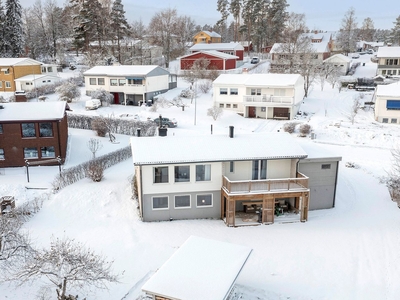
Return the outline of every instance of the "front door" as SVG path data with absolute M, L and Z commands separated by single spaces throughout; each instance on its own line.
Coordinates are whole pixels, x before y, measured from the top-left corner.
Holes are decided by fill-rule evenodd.
M 251 118 L 255 118 L 256 116 L 256 107 L 248 107 L 248 117 Z

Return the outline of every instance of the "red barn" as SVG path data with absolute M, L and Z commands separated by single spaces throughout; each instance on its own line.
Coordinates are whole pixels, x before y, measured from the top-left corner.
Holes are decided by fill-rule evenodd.
M 207 59 L 210 63 L 206 69 L 213 70 L 211 69 L 223 70 L 236 69 L 236 62 L 239 56 L 228 54 L 213 50 L 215 51 L 204 51 L 196 52 L 180 57 L 180 66 L 181 70 L 187 70 L 191 68 L 196 60 L 201 59 Z

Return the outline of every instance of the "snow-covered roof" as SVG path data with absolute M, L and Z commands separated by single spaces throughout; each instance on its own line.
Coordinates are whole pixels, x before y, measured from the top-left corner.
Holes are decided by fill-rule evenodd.
M 218 51 L 214 50 L 209 50 L 207 51 L 202 51 L 191 53 L 181 57 L 177 58 L 178 59 L 186 58 L 197 54 L 200 53 L 207 54 L 213 56 L 218 57 L 222 59 L 236 59 L 240 57 L 233 55 Z
M 324 62 L 335 61 L 343 61 L 349 63 L 352 61 L 351 58 L 348 57 L 342 54 L 335 54 L 324 60 Z
M 113 76 L 118 76 L 141 75 L 146 75 L 157 68 L 161 68 L 159 66 L 155 65 L 121 65 L 117 66 L 96 66 L 88 70 L 83 73 L 85 75 L 92 75 Z
M 242 45 L 239 43 L 209 43 L 211 44 L 203 43 L 193 45 L 190 49 L 191 51 L 210 50 L 215 50 L 219 51 L 224 50 L 233 50 L 237 49 L 238 50 L 242 50 L 244 49 Z
M 280 132 L 278 133 L 256 134 L 239 134 L 231 138 L 227 135 L 182 136 L 152 137 L 131 137 L 131 143 L 134 165 L 146 165 L 199 162 L 213 162 L 264 159 L 277 159 L 306 158 L 307 154 L 288 133 Z
M 210 36 L 211 37 L 221 37 L 221 35 L 213 31 L 209 32 L 211 31 L 202 30 L 204 31 L 200 31 Z
M 376 55 L 378 58 L 383 57 L 400 57 L 400 47 L 395 47 L 392 46 L 388 47 L 379 47 Z
M 213 84 L 220 85 L 236 85 L 241 84 L 247 86 L 258 86 L 281 87 L 285 87 L 294 86 L 302 77 L 298 74 L 274 74 L 270 73 L 266 74 L 261 74 L 258 73 L 254 74 L 223 74 L 219 75 L 217 79 L 214 80 Z
M 49 102 L 22 102 L 2 103 L 3 109 L 0 109 L 0 122 L 21 121 L 29 121 L 52 120 L 59 120 L 63 118 L 65 113 L 66 103 L 65 101 L 53 101 Z
M 321 33 L 317 34 L 304 34 L 311 39 L 318 39 L 318 40 L 322 39 L 321 42 L 313 42 L 311 43 L 313 50 L 317 53 L 322 53 L 329 52 L 329 40 L 330 34 L 324 33 Z M 283 45 L 285 44 L 281 43 L 275 43 L 271 49 L 270 53 L 284 53 L 285 51 Z
M 389 96 L 400 97 L 400 82 L 395 82 L 397 83 L 394 83 L 386 85 L 378 85 L 377 88 L 376 92 L 376 96 Z
M 28 58 L 0 58 L 0 66 L 6 66 L 25 65 L 41 65 L 42 63 L 38 61 Z
M 55 75 L 45 74 L 37 74 L 33 75 L 27 75 L 16 79 L 14 80 L 19 82 L 22 81 L 33 81 L 42 80 L 45 78 L 52 78 L 61 80 L 61 77 Z
M 251 253 L 252 249 L 246 246 L 238 245 L 194 236 L 190 236 L 179 248 L 142 287 L 143 291 L 149 294 L 169 298 L 167 299 L 196 300 L 212 299 L 219 300 L 227 299 L 227 298 L 238 276 Z
M 307 140 L 300 139 L 298 142 L 308 155 L 307 158 L 300 160 L 300 163 L 312 162 L 323 161 L 341 161 L 342 157 L 330 151 L 318 144 L 311 141 Z

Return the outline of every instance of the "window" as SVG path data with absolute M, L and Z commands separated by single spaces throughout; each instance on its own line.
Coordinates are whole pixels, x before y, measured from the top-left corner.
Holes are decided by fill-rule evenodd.
M 7 88 L 11 88 L 11 82 L 7 81 L 5 83 L 5 87 Z
M 238 89 L 236 88 L 231 88 L 230 91 L 230 95 L 238 95 Z
M 229 172 L 232 173 L 234 172 L 234 161 L 230 161 L 229 164 Z
M 227 88 L 220 88 L 220 95 L 227 95 L 228 93 Z
M 222 103 L 220 103 L 219 106 L 220 108 L 224 108 L 224 104 Z
M 55 147 L 53 146 L 49 146 L 47 147 L 41 147 L 41 157 L 44 158 L 55 158 Z
M 0 148 L 0 160 L 4 160 L 5 158 L 4 153 L 4 149 Z
M 261 107 L 261 112 L 266 112 L 266 107 Z
M 210 181 L 211 179 L 211 165 L 209 164 L 205 164 L 207 165 L 196 165 L 196 181 Z
M 42 67 L 41 70 L 42 68 L 42 73 L 46 73 L 46 67 Z
M 233 104 L 232 106 L 234 109 L 238 107 L 237 104 Z
M 53 136 L 53 132 L 52 123 L 39 123 L 39 136 L 42 137 L 51 137 Z
M 398 59 L 386 59 L 386 65 L 398 65 Z
M 1 123 L 0 126 L 0 134 L 3 134 L 3 127 Z
M 97 81 L 98 81 L 98 85 L 105 85 L 105 79 L 103 78 L 98 78 Z
M 386 107 L 387 110 L 400 110 L 400 100 L 387 100 Z
M 267 164 L 267 160 L 255 160 L 253 161 L 252 162 L 252 180 L 265 179 L 266 179 Z
M 180 196 L 175 196 L 175 208 L 190 208 L 191 206 L 190 195 L 184 195 Z
M 138 78 L 134 79 L 128 79 L 128 84 L 133 85 L 142 85 L 143 83 L 143 79 L 141 78 Z
M 386 75 L 386 70 L 382 70 L 382 75 Z
M 251 95 L 261 95 L 261 89 L 251 89 Z
M 91 85 L 96 85 L 96 78 L 89 78 L 90 84 Z
M 4 74 L 8 75 L 9 73 L 10 75 L 10 70 L 8 68 L 4 70 Z
M 126 79 L 119 79 L 119 86 L 124 86 L 126 83 Z
M 33 148 L 24 148 L 24 158 L 28 158 L 26 159 L 33 158 L 38 158 L 38 153 L 37 148 L 31 147 Z
M 396 118 L 392 118 L 391 120 L 391 124 L 392 123 L 396 124 L 397 123 L 397 119 Z
M 21 124 L 22 132 L 22 137 L 36 137 L 35 124 L 33 123 L 23 123 Z
M 47 70 L 47 71 L 51 73 L 52 71 L 53 73 L 53 68 L 52 67 L 48 67 Z
M 190 166 L 175 166 L 175 182 L 189 182 L 190 180 Z
M 2 88 L 2 81 L 0 81 L 0 88 Z
M 117 86 L 118 84 L 118 80 L 116 79 L 110 79 L 110 85 L 113 86 Z
M 287 90 L 283 89 L 274 89 L 274 96 L 285 96 L 285 91 Z
M 322 164 L 321 167 L 321 169 L 331 169 L 331 164 Z
M 226 108 L 231 108 L 231 104 L 226 104 Z
M 154 170 L 154 183 L 167 183 L 169 182 L 168 171 L 168 167 L 155 167 Z
M 167 209 L 169 208 L 168 201 L 168 196 L 163 196 L 165 197 L 153 197 L 152 199 L 153 209 Z
M 388 123 L 388 118 L 383 118 L 382 121 L 382 123 Z
M 196 195 L 196 201 L 197 207 L 203 207 L 212 206 L 212 194 L 204 194 L 202 195 Z

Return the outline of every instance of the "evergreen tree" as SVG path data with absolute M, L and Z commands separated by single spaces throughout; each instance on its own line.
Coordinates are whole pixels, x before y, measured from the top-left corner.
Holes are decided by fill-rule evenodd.
M 19 0 L 6 0 L 6 10 L 4 31 L 4 36 L 5 50 L 3 55 L 7 57 L 19 57 L 23 52 L 23 42 L 22 19 L 22 8 L 20 4 Z
M 4 56 L 4 38 L 5 30 L 4 32 L 5 24 L 5 19 L 4 8 L 2 2 L 2 0 L 0 0 L 0 57 Z
M 400 14 L 393 23 L 394 23 L 394 27 L 392 28 L 391 37 L 392 42 L 397 45 L 400 45 Z
M 233 16 L 235 25 L 234 26 L 234 40 L 235 42 L 240 40 L 239 33 L 240 20 L 242 5 L 243 4 L 242 0 L 231 0 L 229 10 L 232 15 Z
M 114 40 L 116 40 L 117 44 L 117 57 L 119 62 L 121 62 L 121 50 L 120 43 L 123 38 L 128 35 L 128 31 L 130 27 L 125 17 L 125 12 L 121 0 L 115 0 L 113 3 L 110 16 L 111 18 L 111 28 L 114 36 Z
M 286 21 L 288 20 L 289 14 L 287 10 L 288 5 L 286 0 L 273 0 L 268 7 L 268 25 L 267 23 L 268 28 L 267 32 L 266 41 L 267 45 L 271 45 L 282 40 L 282 33 L 284 32 L 285 26 Z

